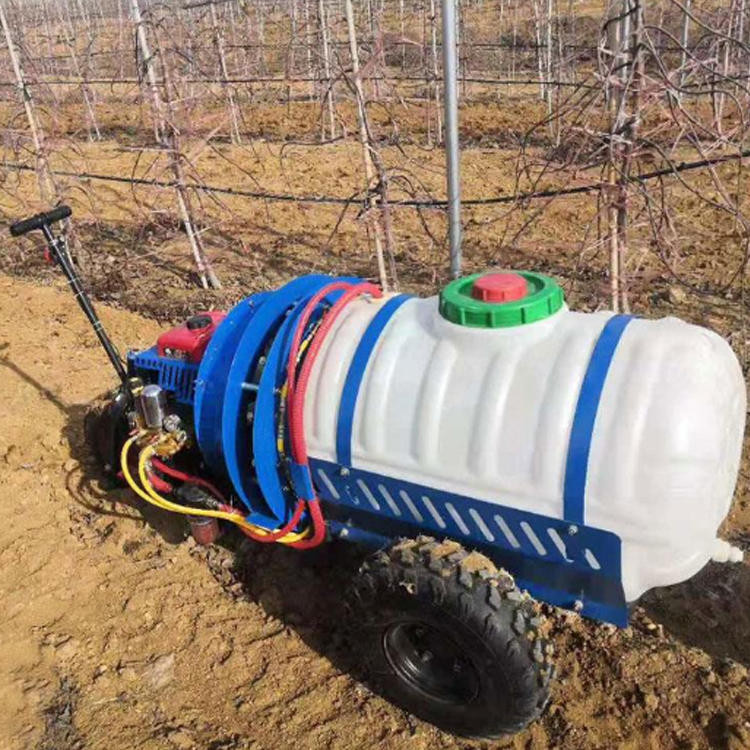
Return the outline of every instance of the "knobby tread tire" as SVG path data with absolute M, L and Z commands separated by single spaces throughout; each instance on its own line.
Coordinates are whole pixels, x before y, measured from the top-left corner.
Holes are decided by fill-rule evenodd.
M 544 620 L 538 604 L 527 594 L 517 588 L 513 577 L 479 553 L 466 551 L 458 542 L 422 536 L 415 539 L 400 539 L 388 549 L 376 553 L 364 562 L 349 591 L 347 598 L 356 644 L 366 662 L 367 675 L 374 688 L 397 705 L 449 732 L 472 738 L 491 739 L 519 731 L 542 714 L 548 700 L 550 684 L 553 677 L 552 648 L 542 634 Z M 475 699 L 464 705 L 448 705 L 413 686 L 395 671 L 385 654 L 384 635 L 388 628 L 399 621 L 422 622 L 449 633 L 465 652 L 479 675 L 480 689 Z

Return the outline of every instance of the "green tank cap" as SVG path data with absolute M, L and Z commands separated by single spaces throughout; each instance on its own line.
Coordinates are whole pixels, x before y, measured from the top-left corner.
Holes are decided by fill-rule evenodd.
M 512 272 L 484 272 L 461 278 L 450 283 L 440 292 L 439 311 L 444 318 L 456 324 L 480 328 L 498 328 L 522 325 L 539 321 L 556 313 L 565 304 L 562 290 L 555 280 L 543 274 L 524 271 Z

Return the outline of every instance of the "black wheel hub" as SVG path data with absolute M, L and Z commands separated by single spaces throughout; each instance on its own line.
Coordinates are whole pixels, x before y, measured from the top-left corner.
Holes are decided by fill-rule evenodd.
M 431 698 L 448 703 L 464 705 L 470 703 L 479 693 L 480 683 L 477 671 L 466 653 L 445 633 L 423 622 L 408 621 L 390 625 L 383 633 L 383 649 L 390 666 L 399 677 Z

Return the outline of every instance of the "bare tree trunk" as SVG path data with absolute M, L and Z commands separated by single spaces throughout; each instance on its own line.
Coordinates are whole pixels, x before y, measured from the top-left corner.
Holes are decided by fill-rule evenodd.
M 297 42 L 297 7 L 296 0 L 290 0 L 290 32 L 289 55 L 289 59 L 288 68 L 289 74 L 293 77 L 295 73 L 296 66 L 295 53 L 295 45 Z
M 214 42 L 218 56 L 222 87 L 226 97 L 228 111 L 230 122 L 230 136 L 233 144 L 241 144 L 241 138 L 239 126 L 239 118 L 235 101 L 231 86 L 228 81 L 228 74 L 225 55 L 224 40 L 222 32 L 219 26 L 214 1 L 212 0 L 210 4 L 210 15 Z
M 544 17 L 545 29 L 545 77 L 548 82 L 554 79 L 552 73 L 553 67 L 552 61 L 553 59 L 552 27 L 553 7 L 553 0 L 547 0 Z M 549 82 L 546 86 L 546 99 L 548 107 L 548 115 L 552 115 L 552 88 Z
M 182 163 L 183 158 L 174 105 L 175 97 L 170 67 L 160 44 L 159 49 L 165 88 L 167 116 L 165 123 L 166 146 L 170 167 L 174 177 L 178 205 L 191 248 L 200 280 L 203 287 L 217 289 L 221 288 L 221 284 L 214 272 L 211 264 L 206 255 L 200 235 L 195 231 L 192 208 L 189 193 L 185 186 L 185 178 Z
M 405 51 L 406 49 L 404 40 L 405 36 L 404 6 L 404 0 L 399 0 L 399 15 L 400 37 L 401 65 L 401 71 L 404 72 L 406 65 L 406 55 Z
M 539 96 L 543 101 L 547 101 L 547 90 L 544 80 L 544 59 L 542 43 L 542 31 L 543 23 L 538 0 L 533 0 L 534 25 L 536 48 L 536 56 L 539 84 Z
M 361 147 L 367 188 L 368 200 L 376 175 L 368 129 L 363 90 L 360 73 L 360 69 L 352 0 L 345 0 L 345 9 L 352 66 L 352 71 L 357 107 Z M 373 230 L 379 278 L 384 292 L 388 290 L 388 281 L 386 270 L 384 252 L 384 244 L 389 245 L 387 235 L 384 239 L 384 229 L 379 210 L 371 214 L 371 225 Z
M 265 56 L 265 18 L 262 7 L 262 3 L 258 2 L 256 6 L 256 17 L 257 21 L 256 26 L 258 31 L 257 35 L 258 47 L 258 68 L 260 73 L 266 73 L 267 71 Z
M 420 48 L 421 52 L 420 67 L 426 83 L 424 99 L 425 103 L 425 117 L 426 141 L 428 146 L 432 145 L 431 107 L 432 99 L 430 76 L 430 71 L 428 66 L 427 47 L 427 26 L 428 20 L 427 16 L 426 1 L 422 0 L 421 5 L 421 44 Z
M 512 43 L 510 61 L 509 76 L 512 81 L 515 78 L 516 68 L 516 50 L 518 34 L 518 2 L 516 0 L 513 5 L 512 34 Z
M 124 45 L 124 35 L 126 22 L 125 19 L 125 12 L 123 8 L 123 0 L 116 0 L 117 6 L 118 39 L 118 49 L 122 49 Z M 125 74 L 125 70 L 124 66 L 125 62 L 125 55 L 119 53 L 118 57 L 119 63 L 119 77 L 123 78 Z
M 324 0 L 318 0 L 318 5 L 319 21 L 321 32 L 321 38 L 323 57 L 325 88 L 325 103 L 327 107 L 329 122 L 329 131 L 331 139 L 335 138 L 335 123 L 333 97 L 334 93 L 333 88 L 333 80 L 331 74 L 331 67 L 327 15 L 324 3 Z
M 723 49 L 721 69 L 722 79 L 722 86 L 724 83 L 729 73 L 730 61 L 730 53 L 731 45 L 729 39 L 722 39 L 722 45 Z M 716 117 L 715 127 L 721 138 L 723 135 L 723 116 L 725 100 L 725 95 L 720 93 L 717 100 Z M 732 37 L 733 32 L 734 12 L 734 2 L 732 1 L 729 15 L 727 31 L 726 30 L 727 37 Z
M 455 0 L 456 8 L 456 24 L 455 28 L 456 40 L 456 51 L 458 62 L 458 72 L 459 80 L 461 85 L 458 89 L 459 96 L 465 98 L 467 85 L 466 80 L 467 76 L 466 69 L 466 46 L 464 43 L 464 34 L 465 30 L 464 23 L 464 3 L 460 0 Z
M 688 49 L 690 21 L 689 14 L 692 0 L 684 0 L 684 4 L 686 10 L 683 14 L 683 20 L 681 32 L 681 48 L 682 48 L 679 79 L 679 84 L 680 89 L 684 88 L 688 58 Z M 682 97 L 682 92 L 680 91 L 677 96 L 679 102 Z
M 154 68 L 153 59 L 148 42 L 145 25 L 140 11 L 139 0 L 130 0 L 133 22 L 136 28 L 137 45 L 142 59 L 141 63 L 145 71 L 151 100 L 154 135 L 157 143 L 162 143 L 164 126 L 163 110 L 159 88 Z
M 437 31 L 436 0 L 430 0 L 431 47 L 432 59 L 432 71 L 433 77 L 432 86 L 434 93 L 434 97 L 436 112 L 436 139 L 437 143 L 442 143 L 442 112 L 440 96 L 440 87 L 438 80 L 440 74 L 438 58 Z
M 503 54 L 502 50 L 505 7 L 505 0 L 499 0 L 498 15 L 498 31 L 497 35 L 498 51 L 499 58 L 498 63 L 498 73 L 500 77 L 502 74 Z
M 304 28 L 304 33 L 306 57 L 306 66 L 307 76 L 310 80 L 309 91 L 309 101 L 312 102 L 315 98 L 315 93 L 314 74 L 312 56 L 312 42 L 310 16 L 309 0 L 303 0 Z
M 47 52 L 49 59 L 49 67 L 48 72 L 52 75 L 56 75 L 56 62 L 54 54 L 54 50 L 52 44 L 53 36 L 49 10 L 47 0 L 44 0 L 42 8 L 43 8 L 44 21 Z M 42 69 L 46 69 L 45 65 Z
M 73 73 L 81 82 L 81 91 L 85 106 L 88 137 L 90 141 L 99 140 L 101 136 L 96 118 L 93 102 L 93 95 L 79 62 L 76 52 L 76 37 L 70 13 L 70 6 L 66 3 L 62 3 L 58 6 L 60 23 L 69 51 Z M 64 14 L 67 10 L 67 20 Z
M 162 102 L 158 86 L 154 64 L 155 60 L 151 53 L 137 0 L 132 0 L 134 18 L 139 32 L 137 38 L 141 53 L 145 61 L 154 106 L 155 132 L 158 136 L 158 142 L 165 151 L 170 169 L 173 175 L 179 212 L 191 247 L 201 285 L 205 288 L 220 288 L 221 284 L 206 256 L 200 236 L 195 230 L 189 195 L 185 185 L 181 146 L 175 120 L 174 95 L 170 69 L 160 45 L 159 50 L 166 94 L 166 101 Z
M 36 171 L 40 197 L 44 204 L 49 205 L 61 202 L 61 193 L 50 169 L 47 154 L 44 132 L 37 118 L 32 97 L 26 83 L 18 54 L 10 30 L 2 2 L 0 2 L 0 24 L 3 30 L 16 83 L 23 104 L 36 157 Z M 64 224 L 66 237 L 65 250 L 69 261 L 73 263 L 69 248 L 73 247 L 79 251 L 73 231 L 72 222 L 68 219 Z M 81 265 L 81 254 L 76 252 L 77 260 Z
M 628 291 L 625 276 L 625 259 L 628 247 L 628 208 L 632 165 L 638 146 L 637 142 L 644 74 L 644 63 L 642 47 L 643 12 L 642 0 L 614 0 L 610 7 L 608 35 L 612 58 L 607 81 L 610 87 L 614 78 L 619 79 L 616 90 L 608 92 L 611 116 L 610 125 L 608 177 L 610 188 L 608 215 L 609 219 L 611 301 L 614 311 L 629 311 Z
M 41 198 L 44 203 L 51 203 L 55 198 L 57 192 L 49 169 L 43 131 L 37 119 L 32 97 L 29 89 L 26 84 L 17 51 L 15 47 L 2 3 L 0 3 L 0 22 L 2 26 L 20 98 L 23 104 L 36 157 L 36 168 Z

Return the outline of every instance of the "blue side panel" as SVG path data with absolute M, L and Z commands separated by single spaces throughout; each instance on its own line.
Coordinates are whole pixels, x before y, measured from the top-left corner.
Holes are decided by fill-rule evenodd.
M 228 370 L 221 421 L 223 453 L 227 472 L 240 499 L 249 509 L 268 515 L 268 508 L 251 482 L 251 457 L 248 421 L 249 392 L 243 388 L 243 384 L 251 382 L 260 358 L 272 335 L 283 320 L 287 310 L 304 296 L 313 293 L 332 280 L 327 276 L 313 275 L 295 279 L 265 299 L 263 303 L 247 325 L 241 337 Z
M 627 625 L 627 612 L 621 580 L 621 540 L 613 533 L 451 493 L 317 459 L 310 459 L 313 479 L 321 498 L 327 502 L 326 513 L 336 529 L 354 537 L 362 531 L 372 538 L 391 539 L 398 536 L 414 537 L 420 533 L 455 539 L 468 547 L 479 550 L 515 576 L 523 586 L 540 599 L 562 607 L 579 608 L 584 615 L 623 626 Z
M 584 523 L 585 515 L 585 495 L 589 458 L 595 421 L 603 389 L 610 366 L 618 344 L 627 326 L 634 317 L 627 315 L 614 315 L 605 324 L 594 348 L 582 383 L 576 408 L 569 443 L 565 473 L 563 497 L 563 514 L 568 521 L 578 524 Z
M 181 361 L 158 356 L 156 346 L 141 352 L 132 352 L 128 354 L 128 359 L 132 369 L 148 382 L 154 382 L 166 390 L 173 393 L 178 403 L 188 405 L 193 404 L 195 385 L 199 366 L 195 363 Z
M 352 359 L 342 391 L 339 408 L 336 439 L 337 458 L 340 465 L 351 466 L 351 444 L 353 421 L 359 391 L 370 357 L 381 334 L 393 316 L 403 303 L 410 299 L 410 295 L 398 295 L 389 299 L 376 314 L 370 322 L 357 347 Z
M 270 293 L 264 292 L 251 295 L 233 308 L 215 331 L 200 363 L 195 388 L 194 420 L 197 439 L 203 458 L 214 472 L 224 472 L 221 441 L 221 419 L 226 383 L 229 371 L 229 367 L 238 343 L 248 323 Z

